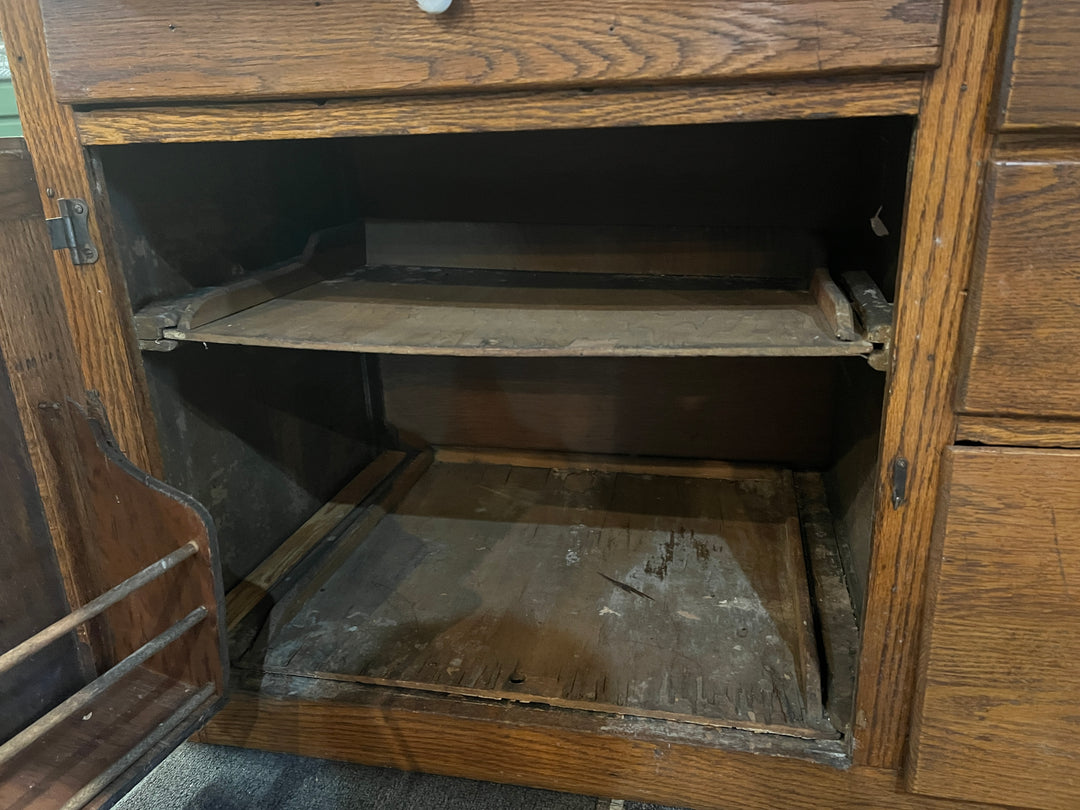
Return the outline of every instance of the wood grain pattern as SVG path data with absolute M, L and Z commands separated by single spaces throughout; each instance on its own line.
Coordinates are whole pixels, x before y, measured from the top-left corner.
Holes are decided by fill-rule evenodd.
M 262 696 L 245 689 L 234 693 L 231 702 L 199 736 L 203 741 L 368 763 L 373 765 L 534 786 L 577 793 L 611 795 L 670 806 L 690 806 L 704 810 L 774 810 L 779 807 L 831 810 L 838 808 L 870 808 L 885 810 L 974 810 L 981 805 L 913 795 L 904 791 L 895 772 L 859 767 L 844 769 L 791 757 L 761 755 L 782 750 L 770 735 L 754 735 L 758 753 L 744 753 L 718 742 L 717 735 L 641 720 L 626 722 L 613 717 L 585 717 L 579 712 L 445 698 L 387 695 L 386 691 L 352 684 L 327 684 L 308 679 L 264 676 Z
M 28 810 L 56 810 L 119 759 L 180 707 L 196 692 L 191 686 L 140 667 L 94 702 L 91 709 L 71 718 L 0 768 L 0 802 L 4 807 Z M 120 788 L 131 780 L 131 775 L 118 777 L 90 806 L 99 808 L 107 799 L 116 799 Z M 158 751 L 156 758 L 150 757 L 152 764 L 164 755 Z
M 120 447 L 139 468 L 161 475 L 161 460 L 141 362 L 133 334 L 126 290 L 105 224 L 108 218 L 95 208 L 95 188 L 88 174 L 84 152 L 79 143 L 71 108 L 57 103 L 49 75 L 39 6 L 36 0 L 8 0 L 0 4 L 0 19 L 23 129 L 33 161 L 42 205 L 49 216 L 56 216 L 55 198 L 81 198 L 91 206 L 89 225 L 92 241 L 99 247 L 100 259 L 93 265 L 74 266 L 65 252 L 54 253 L 53 262 L 64 298 L 56 303 L 53 318 L 67 318 L 83 380 L 80 389 L 96 390 L 109 414 Z
M 1013 7 L 1012 33 L 1009 51 L 1006 55 L 999 125 L 1007 130 L 1080 126 L 1080 76 L 1076 69 L 1077 58 L 1080 53 L 1080 8 L 1068 0 L 1017 0 Z
M 959 409 L 968 413 L 1013 416 L 1080 417 L 1080 382 L 1075 374 L 1080 362 L 1080 229 L 1070 226 L 1080 218 L 1080 152 L 1042 164 L 999 155 L 991 165 L 967 320 L 964 351 L 966 366 L 958 395 Z
M 58 0 L 43 3 L 52 75 L 60 99 L 67 102 L 240 98 L 327 97 L 413 91 L 599 86 L 677 80 L 927 68 L 937 63 L 943 0 L 910 0 L 899 7 L 890 0 L 765 0 L 717 4 L 708 0 L 679 0 L 661 6 L 642 0 L 587 2 L 540 0 L 509 5 L 491 0 L 458 3 L 445 15 L 426 16 L 413 6 L 388 0 L 368 0 L 282 6 L 269 15 L 257 0 L 239 0 L 224 7 L 202 0 L 168 8 L 146 1 L 118 7 L 106 0 L 87 0 L 75 6 Z
M 1056 420 L 1033 418 L 992 417 L 960 414 L 957 419 L 956 441 L 992 445 L 1061 448 L 1080 448 L 1080 422 L 1073 420 Z
M 400 355 L 381 358 L 380 365 L 387 422 L 420 444 L 662 457 L 699 458 L 823 467 L 831 463 L 833 450 L 832 415 L 838 400 L 835 391 L 841 363 L 833 358 L 441 358 Z
M 1080 630 L 1080 452 L 987 448 L 954 448 L 948 452 L 935 536 L 916 705 L 914 709 L 908 785 L 917 792 L 1050 810 L 1068 810 L 1080 804 L 1080 762 L 1077 755 Z
M 701 87 L 644 88 L 488 93 L 468 95 L 448 94 L 313 101 L 175 106 L 100 108 L 74 113 L 81 140 L 87 145 L 157 142 L 233 141 L 547 129 L 700 124 L 733 121 L 903 115 L 918 113 L 923 81 L 922 74 L 898 74 L 875 77 L 739 84 Z
M 994 72 L 986 66 L 996 64 L 1007 14 L 1004 1 L 956 0 L 950 4 L 941 67 L 928 78 L 913 154 L 895 312 L 895 331 L 880 449 L 874 523 L 874 545 L 860 655 L 855 727 L 856 763 L 894 768 L 900 765 L 914 679 L 916 639 L 921 616 L 925 565 L 933 518 L 941 452 L 954 436 L 954 377 L 963 295 L 973 250 L 982 168 L 989 151 L 988 110 L 994 90 Z M 891 464 L 898 455 L 910 460 L 905 503 L 894 509 L 890 497 Z
M 740 471 L 737 477 L 681 477 L 676 470 L 660 474 L 595 470 L 564 454 L 554 467 L 436 461 L 317 590 L 287 596 L 271 616 L 268 646 L 237 666 L 401 687 L 672 719 L 690 719 L 706 725 L 753 728 L 806 737 L 836 734 L 822 719 L 819 671 L 792 477 L 774 468 Z M 297 597 L 304 602 L 297 610 L 287 603 Z
M 348 513 L 404 459 L 405 454 L 397 451 L 386 451 L 366 467 L 326 504 L 319 509 L 239 583 L 228 592 L 225 603 L 228 630 L 233 630 L 241 621 L 267 594 L 274 584 L 293 568 L 323 539 L 327 532 L 340 522 Z
M 199 327 L 164 329 L 163 338 L 198 342 L 392 354 L 549 357 L 556 356 L 762 356 L 859 356 L 873 348 L 851 332 L 848 340 L 838 338 L 811 292 L 791 290 L 740 290 L 680 289 L 668 285 L 650 288 L 600 281 L 588 285 L 554 286 L 553 274 L 500 273 L 400 268 L 362 268 L 288 294 Z

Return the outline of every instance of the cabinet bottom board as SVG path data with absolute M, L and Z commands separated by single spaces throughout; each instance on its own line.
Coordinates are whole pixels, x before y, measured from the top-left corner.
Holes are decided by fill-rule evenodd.
M 668 463 L 655 475 L 646 464 L 604 465 L 560 455 L 535 459 L 441 455 L 396 506 L 378 520 L 339 567 L 317 589 L 282 599 L 270 616 L 264 641 L 238 661 L 239 668 L 438 692 L 817 737 L 837 736 L 821 715 L 818 669 L 798 516 L 790 473 L 772 468 L 706 467 L 695 461 Z

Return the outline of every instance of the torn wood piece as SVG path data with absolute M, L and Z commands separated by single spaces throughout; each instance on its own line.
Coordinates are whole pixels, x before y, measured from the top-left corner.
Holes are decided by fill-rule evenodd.
M 863 337 L 875 345 L 875 350 L 868 355 L 868 361 L 875 370 L 883 371 L 887 368 L 893 333 L 893 305 L 889 302 L 868 273 L 860 270 L 843 273 L 842 280 L 844 285 L 850 293 L 853 306 L 861 324 Z
M 832 279 L 827 269 L 819 268 L 814 271 L 811 281 L 810 291 L 821 312 L 836 338 L 842 341 L 855 341 L 858 337 L 855 327 L 851 304 Z

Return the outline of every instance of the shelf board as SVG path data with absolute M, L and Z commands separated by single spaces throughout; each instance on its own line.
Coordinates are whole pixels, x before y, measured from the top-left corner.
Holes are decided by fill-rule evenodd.
M 688 722 L 707 726 L 767 731 L 811 739 L 837 737 L 822 715 L 820 677 L 799 520 L 791 474 L 778 468 L 707 462 L 469 450 L 442 451 L 394 501 L 386 501 L 339 540 L 343 553 L 313 570 L 282 597 L 269 616 L 261 642 L 234 663 L 237 668 L 335 681 Z
M 821 301 L 822 295 L 802 290 L 717 288 L 718 280 L 670 279 L 644 284 L 640 278 L 617 276 L 578 278 L 573 284 L 559 282 L 567 274 L 381 267 L 360 269 L 296 289 L 200 326 L 167 328 L 162 333 L 167 340 L 374 353 L 473 356 L 854 356 L 868 354 L 873 345 L 860 339 L 839 340 Z

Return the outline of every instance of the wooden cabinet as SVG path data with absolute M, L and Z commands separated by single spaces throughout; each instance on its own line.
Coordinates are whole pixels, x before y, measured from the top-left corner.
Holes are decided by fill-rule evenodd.
M 122 448 L 171 490 L 143 475 L 145 513 L 130 519 L 100 461 L 72 463 L 95 474 L 70 482 L 46 456 L 30 454 L 46 507 L 77 491 L 100 505 L 51 520 L 57 550 L 68 533 L 123 578 L 198 539 L 198 574 L 175 585 L 177 616 L 119 612 L 114 629 L 130 645 L 201 606 L 197 655 L 175 656 L 164 675 L 185 699 L 210 689 L 192 723 L 215 707 L 229 666 L 229 702 L 199 736 L 210 741 L 701 808 L 781 806 L 968 807 L 1000 796 L 947 784 L 965 736 L 986 744 L 951 691 L 954 650 L 993 649 L 955 615 L 966 598 L 991 622 L 1001 608 L 948 553 L 980 507 L 973 479 L 1033 475 L 1029 451 L 955 450 L 957 417 L 1071 421 L 1071 232 L 1035 218 L 1029 203 L 1071 222 L 1072 160 L 1032 144 L 1000 145 L 986 185 L 1008 3 L 851 0 L 630 4 L 460 2 L 438 17 L 401 2 L 261 6 L 0 0 L 0 13 L 47 213 L 75 197 L 87 208 L 98 261 L 77 266 L 65 252 L 38 278 L 54 283 L 43 323 L 67 352 L 62 398 L 96 388 Z M 1044 544 L 1009 561 L 1048 605 L 1055 599 Z M 116 581 L 64 575 L 68 602 L 77 612 Z M 1052 451 L 1054 505 L 1068 518 L 1074 480 Z M 32 452 L 40 396 L 17 401 Z M 998 514 L 1034 515 L 1033 491 L 1021 488 Z M 1020 704 L 1036 709 L 1059 697 L 1042 681 Z M 218 660 L 213 612 L 224 618 L 229 653 Z M 1001 532 L 992 525 L 969 543 L 984 556 Z M 4 313 L 35 311 L 29 291 Z M 1021 622 L 1016 633 L 1038 643 L 1037 628 Z M 1026 318 L 1023 343 L 1007 318 Z
M 967 447 L 948 450 L 934 546 L 917 702 L 912 730 L 909 783 L 917 792 L 1026 807 L 1072 808 L 1080 801 L 1080 768 L 1076 759 L 1077 697 L 1080 692 L 1080 670 L 1075 664 L 1080 651 L 1080 596 L 1074 583 L 1080 569 L 1080 452 Z

